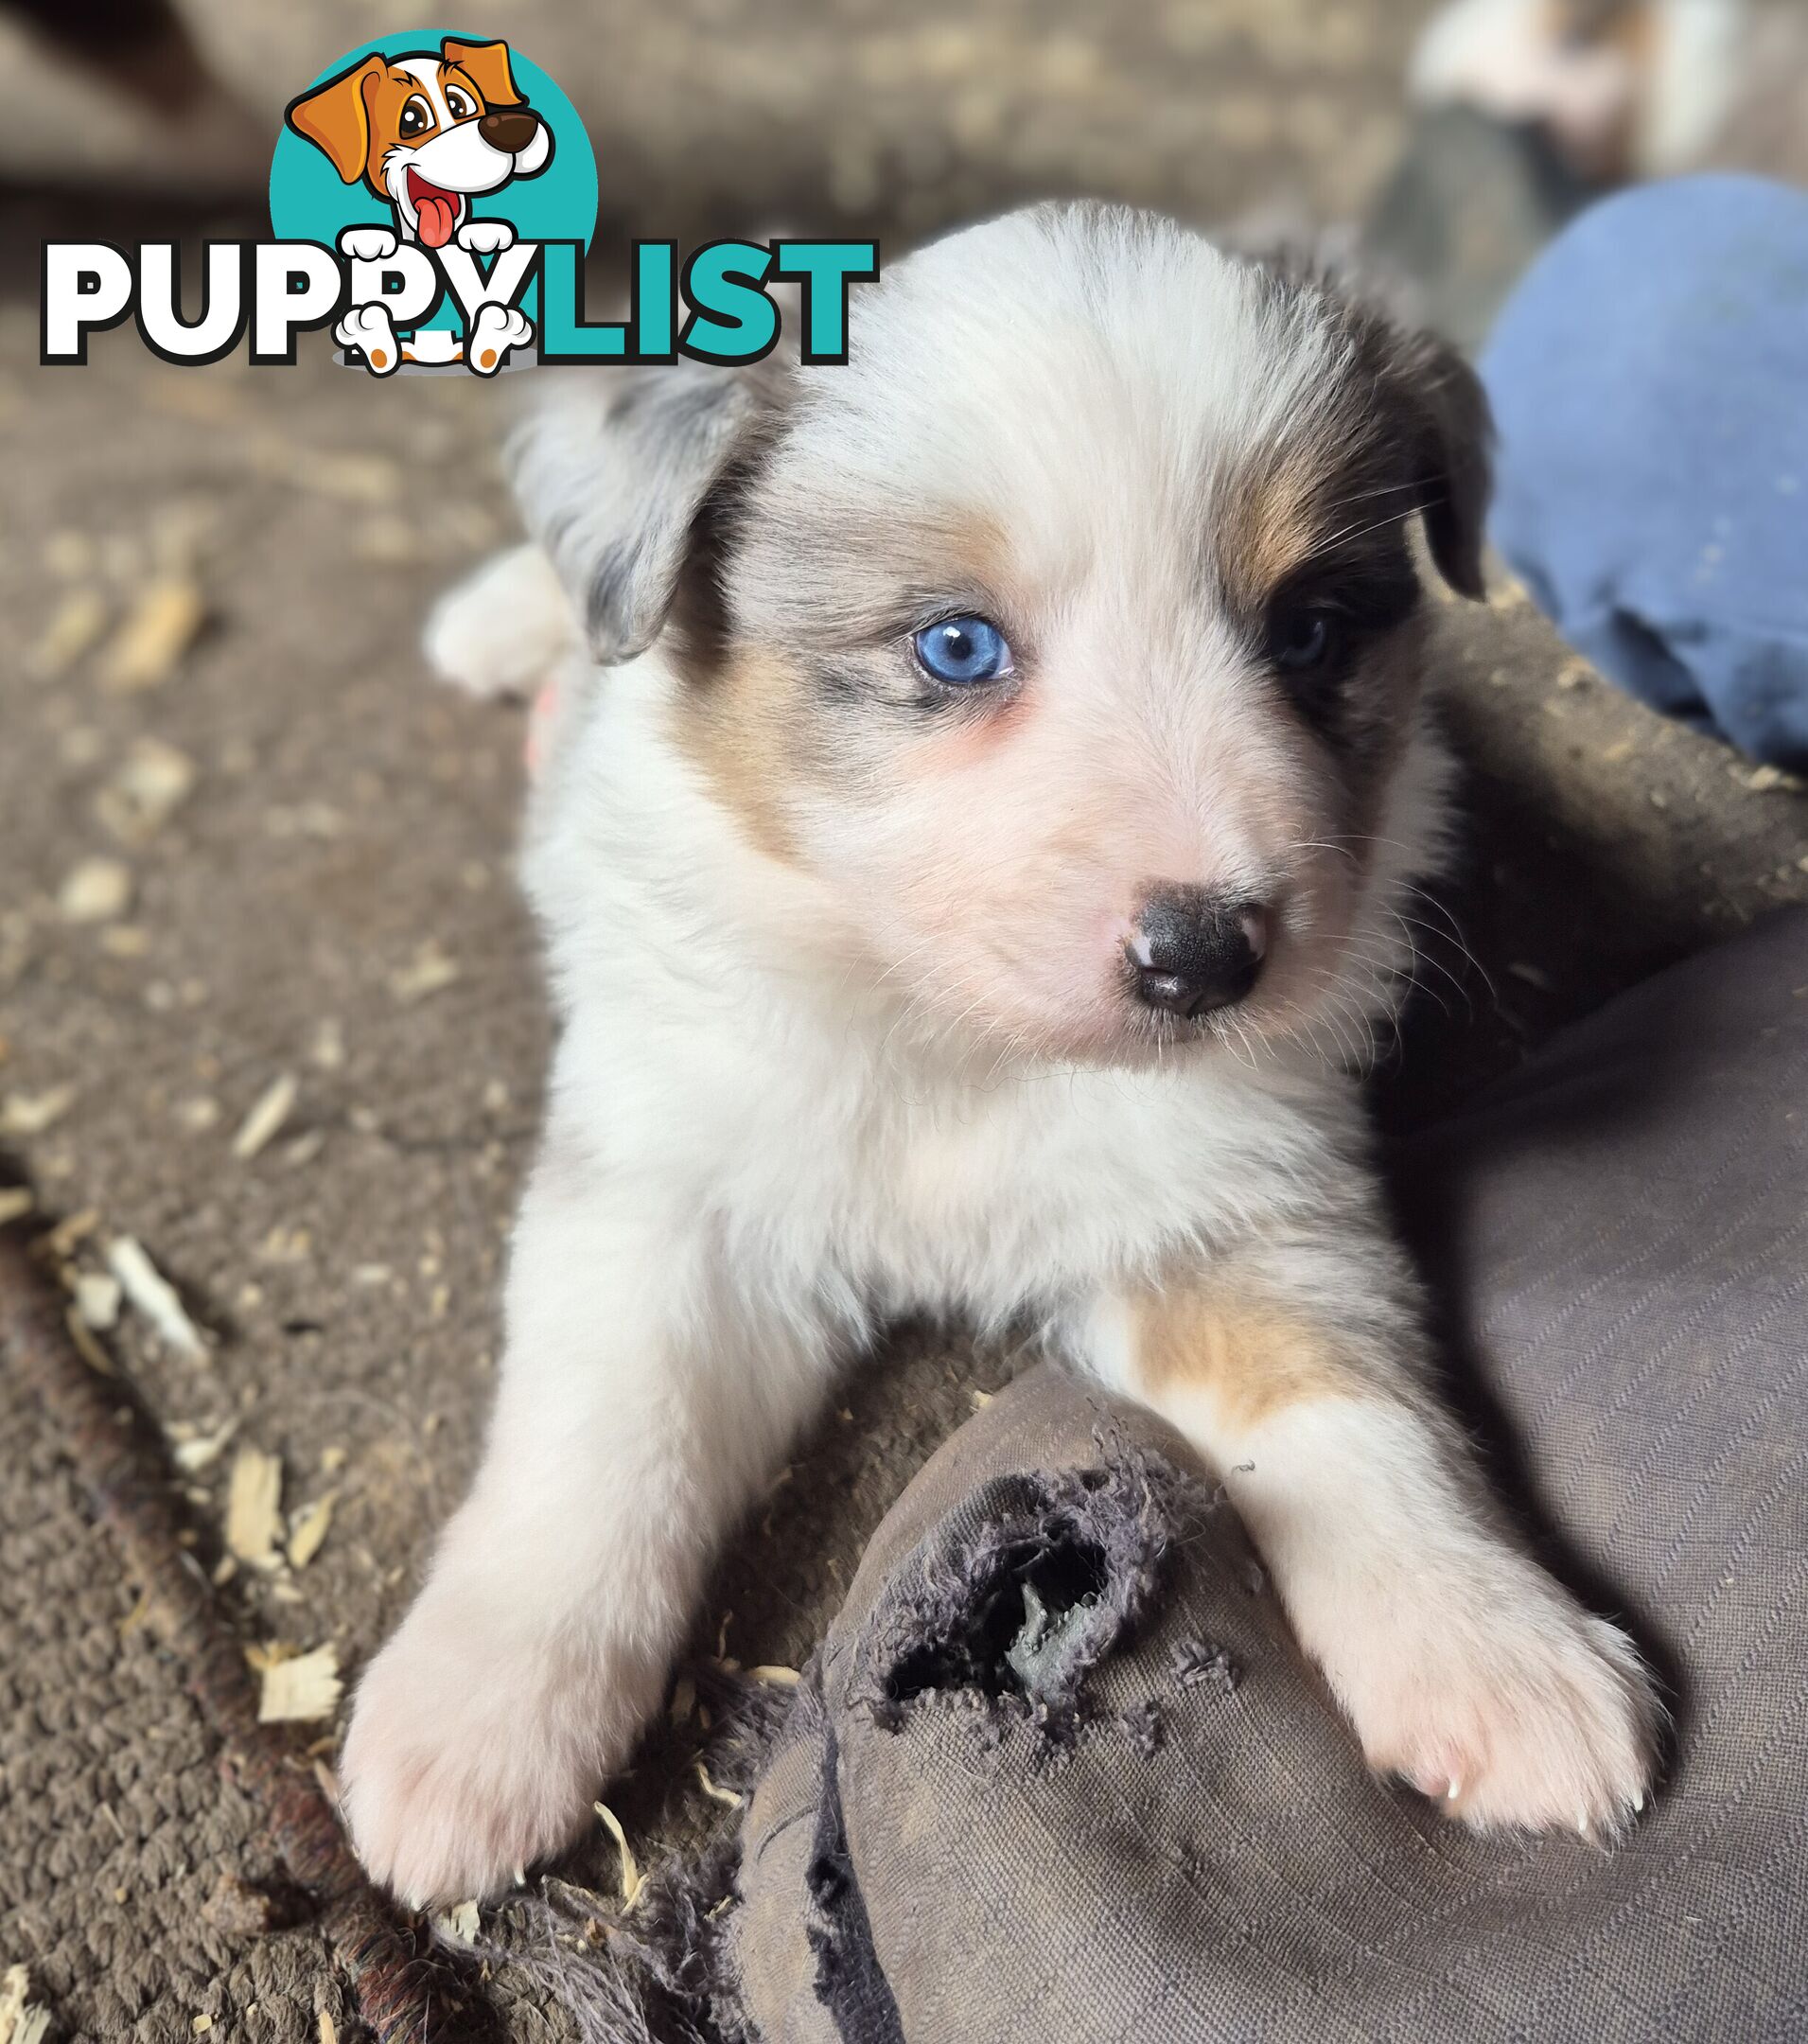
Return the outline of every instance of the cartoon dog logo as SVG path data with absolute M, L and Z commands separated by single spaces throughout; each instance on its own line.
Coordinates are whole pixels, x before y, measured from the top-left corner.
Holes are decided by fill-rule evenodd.
M 396 228 L 355 227 L 341 235 L 342 253 L 374 261 L 389 256 L 404 239 L 435 251 L 450 243 L 473 255 L 494 255 L 512 245 L 515 231 L 505 220 L 472 217 L 472 200 L 544 171 L 553 155 L 553 132 L 515 85 L 506 42 L 471 43 L 447 38 L 436 51 L 370 56 L 290 103 L 286 125 L 326 156 L 345 185 L 360 184 L 394 208 Z M 469 340 L 495 360 L 531 338 L 532 326 L 518 309 L 485 305 Z M 335 338 L 381 367 L 373 349 L 396 346 L 385 312 L 378 306 L 357 308 L 335 327 Z M 399 346 L 402 361 L 441 362 L 460 361 L 464 348 L 455 333 L 427 329 Z

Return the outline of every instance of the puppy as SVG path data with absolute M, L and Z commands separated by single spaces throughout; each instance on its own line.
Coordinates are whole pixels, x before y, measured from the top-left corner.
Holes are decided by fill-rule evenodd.
M 1163 219 L 1080 206 L 1022 213 L 917 252 L 855 297 L 848 366 L 619 372 L 570 383 L 513 445 L 518 494 L 545 553 L 512 555 L 436 619 L 431 641 L 465 680 L 535 681 L 512 651 L 585 630 L 561 677 L 523 862 L 563 1019 L 542 1150 L 522 1200 L 506 1297 L 507 1348 L 484 1460 L 413 1610 L 361 1681 L 342 1760 L 350 1825 L 368 1866 L 413 1903 L 486 1892 L 573 1835 L 658 1700 L 721 1536 L 763 1490 L 850 1357 L 906 1309 L 1039 1327 L 1075 1366 L 1170 1418 L 1226 1486 L 1369 1759 L 1468 1824 L 1615 1832 L 1644 1799 L 1657 1706 L 1632 1647 L 1540 1573 L 1504 1528 L 1435 1396 L 1418 1291 L 1382 1213 L 1350 1065 L 1391 1011 L 1410 958 L 1403 892 L 1441 833 L 1446 774 L 1420 707 L 1429 637 L 1409 529 L 1420 515 L 1438 572 L 1480 594 L 1485 404 L 1463 364 L 1312 279 L 1234 258 Z

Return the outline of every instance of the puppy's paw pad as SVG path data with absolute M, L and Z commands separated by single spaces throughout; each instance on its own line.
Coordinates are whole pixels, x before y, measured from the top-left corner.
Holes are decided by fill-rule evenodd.
M 494 219 L 480 219 L 466 221 L 457 232 L 455 238 L 458 246 L 468 253 L 482 255 L 499 254 L 513 245 L 515 238 L 514 229 L 507 221 Z
M 1653 1779 L 1656 1732 L 1662 1710 L 1633 1648 L 1614 1628 L 1561 1605 L 1519 1619 L 1479 1620 L 1467 1638 L 1433 1644 L 1417 1662 L 1403 1654 L 1397 1681 L 1355 1713 L 1367 1758 L 1378 1771 L 1400 1775 L 1430 1797 L 1445 1813 L 1479 1829 L 1566 1830 L 1606 1841 L 1618 1834 L 1643 1806 Z
M 347 227 L 340 235 L 338 244 L 341 255 L 352 259 L 376 261 L 383 260 L 395 254 L 399 244 L 396 235 L 388 227 L 362 225 Z

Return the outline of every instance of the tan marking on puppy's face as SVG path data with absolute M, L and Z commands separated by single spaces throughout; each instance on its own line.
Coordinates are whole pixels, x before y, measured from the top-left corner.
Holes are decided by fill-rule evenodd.
M 1251 1426 L 1290 1405 L 1325 1399 L 1361 1396 L 1370 1386 L 1341 1352 L 1333 1333 L 1291 1311 L 1228 1289 L 1184 1285 L 1141 1298 L 1132 1304 L 1132 1375 L 1138 1388 L 1161 1410 L 1197 1394 L 1209 1400 L 1219 1423 L 1232 1433 Z
M 493 106 L 522 103 L 510 73 L 506 44 L 471 44 L 447 41 L 436 59 L 429 53 L 390 59 L 375 55 L 293 101 L 286 115 L 289 125 L 326 154 L 344 184 L 361 181 L 378 197 L 390 197 L 382 177 L 383 161 L 395 148 L 413 150 L 450 128 L 478 120 Z M 432 90 L 411 64 L 429 62 L 433 64 Z

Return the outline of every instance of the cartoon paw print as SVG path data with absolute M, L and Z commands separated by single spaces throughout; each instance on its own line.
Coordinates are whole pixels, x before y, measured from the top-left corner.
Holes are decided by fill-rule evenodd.
M 389 312 L 380 303 L 352 308 L 334 326 L 334 337 L 343 348 L 360 350 L 371 374 L 381 377 L 392 373 L 398 363 L 399 352 Z
M 469 220 L 456 232 L 455 239 L 459 248 L 475 255 L 496 255 L 505 250 L 515 243 L 515 231 L 508 221 L 498 219 L 477 219 Z
M 510 349 L 527 344 L 534 336 L 534 325 L 520 309 L 491 304 L 484 305 L 479 311 L 466 343 L 466 356 L 469 365 L 479 374 L 488 376 L 498 371 Z
M 340 254 L 351 259 L 372 261 L 385 260 L 395 253 L 399 244 L 396 236 L 389 227 L 363 225 L 348 227 L 340 234 L 338 244 Z

